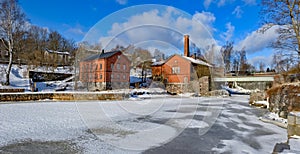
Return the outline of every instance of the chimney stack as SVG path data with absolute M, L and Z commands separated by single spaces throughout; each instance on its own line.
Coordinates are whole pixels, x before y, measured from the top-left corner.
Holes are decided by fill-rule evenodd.
M 189 35 L 184 35 L 184 56 L 189 57 Z

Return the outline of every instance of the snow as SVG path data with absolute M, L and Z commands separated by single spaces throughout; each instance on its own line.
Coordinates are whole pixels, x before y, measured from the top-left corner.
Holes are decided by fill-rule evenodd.
M 268 109 L 269 107 L 269 102 L 267 101 L 258 101 L 254 102 L 255 105 L 266 106 Z
M 193 63 L 203 65 L 210 67 L 214 67 L 208 63 L 205 62 L 201 60 L 192 58 L 190 57 L 183 56 L 183 58 L 184 58 L 192 62 Z
M 211 150 L 217 153 L 271 153 L 275 144 L 287 141 L 287 130 L 270 123 L 265 123 L 264 121 L 280 123 L 286 125 L 287 121 L 274 113 L 269 113 L 259 119 L 257 116 L 252 113 L 253 108 L 248 105 L 248 96 L 235 96 L 228 98 L 221 98 L 212 97 L 208 98 L 202 97 L 189 97 L 193 94 L 182 94 L 181 97 L 166 96 L 164 88 L 154 88 L 142 89 L 124 90 L 115 90 L 96 92 L 97 93 L 123 93 L 142 92 L 146 93 L 147 99 L 135 98 L 129 98 L 129 100 L 119 101 L 96 101 L 74 102 L 49 102 L 45 100 L 39 103 L 0 104 L 0 147 L 29 140 L 38 141 L 70 141 L 83 149 L 84 153 L 128 153 L 138 153 L 153 147 L 162 146 L 177 137 L 185 128 L 192 129 L 198 129 L 200 134 L 204 134 L 211 129 L 212 125 L 218 125 L 223 126 L 234 133 L 233 139 L 222 139 L 215 144 L 224 145 L 220 147 L 216 146 Z M 1 88 L 23 88 L 29 93 L 29 82 L 26 76 L 29 66 L 21 66 L 13 65 L 11 76 L 11 86 L 7 87 L 1 86 Z M 36 84 L 41 93 L 45 93 L 52 92 L 65 82 L 42 82 Z M 291 150 L 286 150 L 282 153 L 299 153 L 299 139 L 290 139 Z M 88 94 L 92 92 L 73 92 L 71 90 L 63 93 L 84 94 Z M 68 68 L 59 68 L 55 71 L 67 72 Z M 192 118 L 197 116 L 205 118 L 202 120 Z M 247 143 L 249 138 L 257 142 L 251 143 Z M 257 132 L 263 133 L 269 132 L 263 135 L 256 135 Z M 37 70 L 45 71 L 47 68 L 38 68 Z M 266 105 L 268 102 L 255 102 Z M 4 65 L 0 65 L 0 69 L 4 70 Z M 205 110 L 199 110 L 199 106 L 205 108 Z M 299 117 L 299 112 L 293 113 Z M 258 148 L 252 145 L 259 145 Z M 3 70 L 0 75 L 3 75 Z
M 25 89 L 25 93 L 30 91 L 30 85 L 29 81 L 28 72 L 31 70 L 39 72 L 46 72 L 65 73 L 72 73 L 72 68 L 71 66 L 65 67 L 58 67 L 54 68 L 48 67 L 36 67 L 24 65 L 18 66 L 20 65 L 12 65 L 12 69 L 10 75 L 10 86 L 6 86 L 0 85 L 1 90 L 2 89 L 7 89 L 16 88 Z M 54 92 L 57 87 L 62 86 L 62 84 L 67 84 L 66 82 L 62 81 L 52 81 L 50 82 L 37 82 L 37 87 L 39 91 L 50 92 L 50 91 Z M 2 64 L 0 64 L 0 83 L 5 81 L 5 72 L 4 72 L 7 66 L 8 65 Z M 69 87 L 69 91 L 73 88 Z M 72 79 L 72 77 L 71 76 L 68 80 Z
M 34 141 L 70 141 L 87 153 L 139 153 L 150 148 L 161 146 L 171 141 L 179 135 L 185 129 L 195 129 L 199 130 L 199 135 L 204 134 L 211 129 L 212 125 L 218 125 L 223 126 L 234 133 L 233 139 L 222 139 L 215 144 L 221 144 L 221 147 L 213 147 L 212 151 L 218 153 L 268 153 L 272 152 L 274 145 L 287 140 L 287 134 L 286 130 L 271 124 L 260 121 L 257 116 L 252 113 L 253 108 L 249 107 L 247 104 L 248 97 L 244 96 L 239 97 L 223 98 L 173 97 L 170 96 L 166 98 L 158 98 L 135 101 L 134 100 L 114 101 L 95 101 L 73 102 L 50 102 L 46 101 L 38 103 L 0 104 L 0 147 L 30 139 Z M 286 152 L 299 152 L 297 145 L 300 140 L 294 139 L 290 141 L 291 150 Z M 247 143 L 248 139 L 258 142 L 256 143 Z M 192 117 L 204 117 L 204 119 L 196 119 Z M 276 117 L 273 113 L 269 117 Z M 258 148 L 252 145 L 259 145 Z M 199 111 L 199 107 L 204 108 Z M 259 135 L 265 132 L 269 133 Z
M 275 113 L 271 112 L 268 113 L 263 116 L 259 118 L 261 119 L 259 120 L 263 120 L 261 121 L 272 123 L 282 127 L 287 128 L 287 121 L 288 123 L 287 119 L 286 119 L 279 117 L 279 115 Z
M 52 50 L 48 50 L 47 48 L 46 52 L 53 53 L 61 55 L 70 55 L 70 53 L 68 52 L 58 51 Z
M 288 114 L 293 115 L 297 117 L 300 117 L 300 112 L 297 112 L 293 111 L 295 112 L 291 112 Z

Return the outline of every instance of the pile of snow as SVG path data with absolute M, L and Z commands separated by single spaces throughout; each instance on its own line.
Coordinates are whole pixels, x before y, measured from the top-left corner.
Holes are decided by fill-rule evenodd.
M 182 94 L 178 94 L 178 96 L 185 97 L 193 97 L 197 95 L 194 93 L 180 93 Z
M 132 100 L 136 100 L 136 99 L 133 98 L 139 98 L 138 100 L 141 99 L 147 99 L 155 97 L 165 97 L 167 94 L 166 90 L 161 88 L 148 88 L 146 89 L 134 89 L 130 91 L 130 95 L 132 99 Z
M 264 107 L 269 108 L 269 102 L 267 101 L 256 101 L 252 104 L 255 106 L 260 106 Z
M 268 113 L 262 117 L 258 118 L 261 120 L 265 122 L 267 122 L 275 124 L 281 127 L 287 128 L 287 119 L 286 119 L 279 117 L 279 115 L 275 113 L 271 112 L 269 113 Z

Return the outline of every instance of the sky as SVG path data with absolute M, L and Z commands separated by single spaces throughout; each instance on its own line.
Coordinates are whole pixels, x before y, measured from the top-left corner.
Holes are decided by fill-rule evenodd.
M 260 20 L 260 0 L 178 0 L 174 1 L 170 0 L 87 0 L 83 1 L 59 0 L 44 1 L 38 0 L 19 0 L 20 5 L 32 25 L 36 25 L 60 32 L 63 36 L 76 42 L 80 42 L 94 38 L 107 48 L 109 42 L 113 42 L 121 44 L 132 43 L 136 45 L 142 45 L 151 48 L 150 44 L 165 47 L 166 52 L 177 49 L 182 51 L 182 44 L 179 37 L 183 34 L 189 34 L 192 40 L 196 45 L 204 47 L 211 42 L 215 41 L 215 45 L 218 49 L 228 41 L 233 41 L 236 51 L 245 48 L 250 63 L 256 66 L 261 61 L 267 64 L 267 66 L 271 63 L 273 51 L 268 48 L 269 43 L 275 40 L 276 36 L 275 29 L 271 29 L 264 34 L 256 32 L 263 26 Z

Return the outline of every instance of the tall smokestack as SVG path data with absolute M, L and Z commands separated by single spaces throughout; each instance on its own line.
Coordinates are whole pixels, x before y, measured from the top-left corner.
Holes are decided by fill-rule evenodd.
M 189 57 L 189 35 L 184 35 L 184 56 Z

